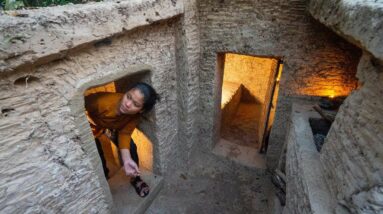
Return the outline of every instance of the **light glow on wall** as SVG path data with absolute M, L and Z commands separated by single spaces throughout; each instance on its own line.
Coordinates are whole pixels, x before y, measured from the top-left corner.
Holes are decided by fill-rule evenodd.
M 116 90 L 115 83 L 113 82 L 109 82 L 111 83 L 108 83 L 104 85 L 99 86 L 90 88 L 84 92 L 84 96 L 87 96 L 94 93 L 103 92 L 116 92 Z
M 349 77 L 344 75 L 344 71 L 332 69 L 333 70 L 328 70 L 325 74 L 321 75 L 315 75 L 313 74 L 308 77 L 302 78 L 302 82 L 300 86 L 297 90 L 298 94 L 306 96 L 310 96 L 325 97 L 333 98 L 341 96 L 348 96 L 351 92 L 353 90 L 357 89 L 359 84 L 357 79 Z
M 349 88 L 338 86 L 334 86 L 332 87 L 324 88 L 322 89 L 318 89 L 314 91 L 311 90 L 306 92 L 304 95 L 309 96 L 313 96 L 324 97 L 333 98 L 343 96 L 348 96 L 348 95 L 353 89 L 354 88 Z M 304 90 L 303 92 L 305 92 Z
M 152 171 L 153 167 L 153 147 L 151 142 L 147 136 L 142 132 L 138 129 L 135 129 L 132 134 L 132 138 L 134 141 L 137 147 L 137 152 L 139 157 L 140 167 L 150 171 Z
M 229 118 L 235 115 L 238 99 L 240 102 L 253 105 L 253 109 L 254 115 L 257 115 L 255 119 L 256 123 L 253 132 L 258 133 L 254 140 L 254 144 L 262 141 L 264 129 L 267 119 L 268 108 L 272 94 L 272 88 L 273 88 L 277 70 L 278 60 L 274 58 L 260 57 L 229 53 L 225 53 L 223 79 L 221 105 L 222 112 L 221 123 L 221 130 L 226 130 L 225 128 L 231 121 Z

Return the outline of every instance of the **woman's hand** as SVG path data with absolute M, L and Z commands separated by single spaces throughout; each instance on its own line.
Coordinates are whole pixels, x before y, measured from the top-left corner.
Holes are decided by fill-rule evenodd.
M 121 149 L 121 154 L 124 165 L 124 170 L 126 175 L 129 176 L 135 177 L 140 175 L 140 172 L 137 165 L 132 158 L 131 158 L 129 149 Z
M 140 172 L 136 163 L 131 159 L 130 160 L 124 161 L 124 169 L 127 176 L 130 176 L 135 177 L 140 175 Z

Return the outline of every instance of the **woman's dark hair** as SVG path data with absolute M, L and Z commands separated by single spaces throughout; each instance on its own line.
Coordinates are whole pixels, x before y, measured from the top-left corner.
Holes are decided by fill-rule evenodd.
M 144 96 L 143 113 L 147 113 L 148 112 L 153 108 L 157 101 L 160 101 L 160 97 L 159 94 L 157 94 L 154 88 L 148 84 L 146 83 L 140 82 L 138 82 L 133 85 L 132 86 L 129 90 L 132 89 L 138 89 L 143 95 Z

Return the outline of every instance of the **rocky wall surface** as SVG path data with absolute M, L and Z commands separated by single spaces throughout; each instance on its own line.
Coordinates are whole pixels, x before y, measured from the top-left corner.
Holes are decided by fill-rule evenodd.
M 379 213 L 383 212 L 383 116 L 383 101 L 382 97 L 383 93 L 383 65 L 374 63 L 374 58 L 365 52 L 358 67 L 357 76 L 363 85 L 360 90 L 353 92 L 345 101 L 337 115 L 336 119 L 331 128 L 321 152 L 321 158 L 326 174 L 326 179 L 333 195 L 336 197 L 338 205 L 337 209 L 353 213 Z
M 316 89 L 324 87 L 331 87 L 334 83 L 327 81 L 336 76 L 341 75 L 340 80 L 353 78 L 358 58 L 358 50 L 313 20 L 306 12 L 306 1 L 297 0 L 284 2 L 278 1 L 248 0 L 221 1 L 215 0 L 199 1 L 199 10 L 201 45 L 200 83 L 201 99 L 201 121 L 200 125 L 201 133 L 199 148 L 204 148 L 213 146 L 219 135 L 219 127 L 216 125 L 219 117 L 219 102 L 217 93 L 220 89 L 220 76 L 222 71 L 217 69 L 217 53 L 230 52 L 250 55 L 275 57 L 283 60 L 284 66 L 281 81 L 275 122 L 271 133 L 269 149 L 267 157 L 269 167 L 275 167 L 284 141 L 286 120 L 291 103 L 288 96 L 293 95 L 315 95 Z M 335 84 L 342 85 L 337 80 Z M 317 81 L 312 81 L 315 77 Z M 317 84 L 320 80 L 322 84 Z
M 267 112 L 270 100 L 273 85 L 275 78 L 275 74 L 277 66 L 277 59 L 263 58 L 242 55 L 226 54 L 225 59 L 224 77 L 223 81 L 228 81 L 242 83 L 245 89 L 243 94 L 242 101 L 256 103 L 259 107 L 259 118 L 257 119 L 256 132 L 257 139 L 253 141 L 258 143 L 262 142 L 264 129 L 266 124 Z
M 248 95 L 242 99 L 245 101 L 254 102 L 260 104 L 265 104 L 266 100 L 266 95 L 270 86 L 268 83 L 270 82 L 269 80 L 274 78 L 274 73 L 276 68 L 277 60 L 273 59 L 248 56 L 231 54 L 226 54 L 225 56 L 224 81 L 234 82 L 240 84 L 242 83 L 244 87 L 248 90 Z
M 183 10 L 183 1 L 153 0 L 146 0 L 144 1 L 111 1 L 85 4 L 80 6 L 76 5 L 70 5 L 9 12 L 10 16 L 5 14 L 0 15 L 0 72 L 8 71 L 12 71 L 18 68 L 25 69 L 35 65 L 43 64 L 52 60 L 62 58 L 66 56 L 70 50 L 76 51 L 88 43 L 97 42 L 100 44 L 109 42 L 103 40 L 113 35 L 123 33 L 140 26 L 148 25 L 156 21 L 170 18 L 181 14 Z
M 239 104 L 240 104 L 243 91 L 243 85 L 236 83 L 228 82 L 224 82 L 222 88 L 223 92 L 222 92 L 224 97 L 225 95 L 225 100 L 222 100 L 221 105 L 221 128 L 222 132 L 226 131 L 229 127 L 230 123 L 233 119 L 238 109 Z
M 320 1 L 311 1 L 309 7 L 310 13 L 321 22 L 351 42 L 362 48 L 364 52 L 358 67 L 357 76 L 362 85 L 360 89 L 352 93 L 343 104 L 329 133 L 321 153 L 321 159 L 325 168 L 327 179 L 331 192 L 336 198 L 335 211 L 339 213 L 345 212 L 358 213 L 383 213 L 383 161 L 382 157 L 383 147 L 383 118 L 381 113 L 383 106 L 382 98 L 383 92 L 382 82 L 383 78 L 383 49 L 382 45 L 383 37 L 383 3 L 379 1 L 342 1 L 322 0 Z
M 168 168 L 170 157 L 179 158 L 176 148 L 177 134 L 177 120 L 176 65 L 176 43 L 175 32 L 179 24 L 178 18 L 153 23 L 149 26 L 140 28 L 113 36 L 100 43 L 86 44 L 93 40 L 92 32 L 111 27 L 107 22 L 98 26 L 90 32 L 81 23 L 72 25 L 68 23 L 76 36 L 86 38 L 80 42 L 81 50 L 76 49 L 66 52 L 64 58 L 41 65 L 46 60 L 40 61 L 44 56 L 36 54 L 40 49 L 31 41 L 24 41 L 21 45 L 7 51 L 17 51 L 24 48 L 32 50 L 35 61 L 31 62 L 25 59 L 32 55 L 24 55 L 14 60 L 6 59 L 0 81 L 0 101 L 1 112 L 0 128 L 2 137 L 0 141 L 1 177 L 0 182 L 1 202 L 0 211 L 6 213 L 107 213 L 112 210 L 110 193 L 105 179 L 102 174 L 102 169 L 95 146 L 92 141 L 88 122 L 84 119 L 79 102 L 85 86 L 90 83 L 101 84 L 108 80 L 144 70 L 150 70 L 150 81 L 162 98 L 161 102 L 150 116 L 143 130 L 152 131 L 146 134 L 153 144 L 156 169 L 159 173 Z M 54 17 L 41 16 L 42 23 L 54 23 L 72 16 L 60 7 L 64 13 Z M 77 21 L 98 19 L 92 13 L 76 9 Z M 61 27 L 49 25 L 47 31 L 60 31 Z M 24 29 L 15 25 L 15 29 L 38 34 L 33 30 L 28 28 Z M 65 38 L 47 37 L 58 43 L 65 42 Z M 101 6 L 97 11 L 108 17 L 108 10 L 103 10 Z M 61 46 L 53 50 L 47 51 L 48 55 L 60 50 Z M 88 135 L 82 137 L 81 133 L 88 127 Z M 12 24 L 18 24 L 14 21 L 5 22 L 1 23 L 8 23 L 8 30 Z M 98 31 L 106 37 L 117 32 L 111 30 L 108 35 Z M 35 26 L 42 26 L 37 18 Z M 50 42 L 46 47 L 55 47 Z M 14 16 L 5 19 L 16 19 Z M 43 35 L 46 31 L 38 31 Z M 134 8 L 144 13 L 140 8 Z M 119 3 L 109 3 L 115 5 Z
M 328 214 L 333 213 L 332 211 L 331 202 L 333 201 L 325 179 L 324 178 L 323 167 L 320 160 L 320 155 L 315 145 L 311 126 L 310 128 L 309 118 L 320 118 L 320 115 L 311 108 L 316 102 L 307 103 L 299 102 L 293 103 L 286 140 L 287 147 L 286 158 L 286 205 L 283 212 L 286 214 L 319 213 Z
M 377 58 L 383 61 L 383 1 L 343 0 L 316 0 L 312 2 L 311 0 L 308 8 L 313 17 L 333 30 L 351 42 L 368 51 Z
M 176 148 L 178 155 L 176 160 L 170 165 L 176 168 L 188 167 L 190 163 L 191 147 L 197 142 L 200 131 L 198 124 L 199 118 L 199 71 L 200 55 L 199 24 L 197 4 L 197 0 L 184 1 L 184 13 L 181 18 L 179 27 L 176 34 L 176 38 L 177 50 L 176 54 L 178 58 L 177 63 L 177 96 L 178 132 L 178 144 Z M 170 174 L 172 171 L 170 168 L 169 170 Z
M 286 187 L 286 205 L 283 211 L 284 214 L 303 213 L 310 213 L 311 209 L 309 202 L 309 197 L 307 193 L 307 188 L 302 188 L 306 186 L 304 182 L 305 182 L 303 178 L 299 173 L 302 173 L 299 162 L 300 158 L 298 158 L 299 153 L 297 150 L 298 145 L 296 141 L 298 140 L 296 133 L 294 129 L 295 129 L 294 125 L 290 123 L 288 133 L 286 139 L 287 146 L 286 163 L 286 175 L 287 180 Z

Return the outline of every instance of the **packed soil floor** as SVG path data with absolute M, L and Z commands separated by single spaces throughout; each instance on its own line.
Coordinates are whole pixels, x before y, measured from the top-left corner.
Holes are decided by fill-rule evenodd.
M 179 213 L 195 214 L 210 213 L 228 213 L 232 214 L 257 213 L 268 213 L 269 207 L 273 197 L 273 187 L 271 183 L 269 173 L 264 169 L 258 169 L 246 167 L 232 161 L 223 157 L 217 156 L 210 152 L 199 153 L 192 158 L 193 166 L 186 171 L 176 171 L 166 179 L 164 187 L 148 209 L 146 213 L 154 214 Z

